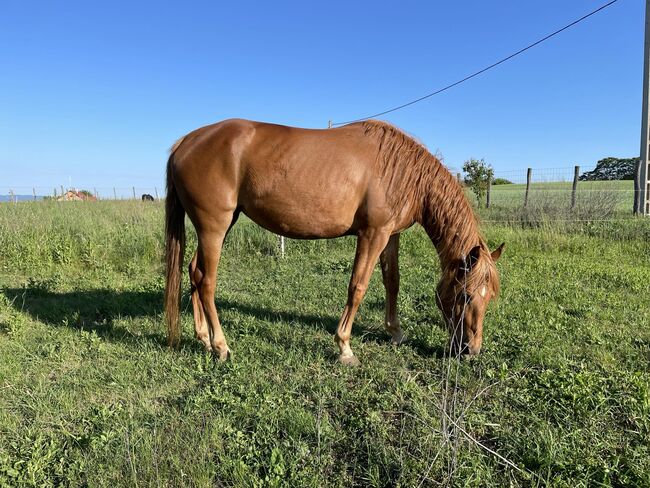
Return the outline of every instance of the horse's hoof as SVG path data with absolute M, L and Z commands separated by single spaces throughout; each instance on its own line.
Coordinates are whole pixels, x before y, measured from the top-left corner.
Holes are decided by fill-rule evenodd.
M 223 362 L 227 361 L 228 360 L 232 360 L 232 354 L 230 350 L 226 349 L 222 351 L 218 351 L 214 350 L 214 356 L 218 361 Z
M 391 339 L 391 343 L 396 346 L 403 344 L 407 341 L 406 335 L 400 329 L 400 331 L 394 334 Z
M 357 357 L 353 355 L 340 355 L 339 358 L 339 362 L 347 366 L 357 367 L 361 364 Z

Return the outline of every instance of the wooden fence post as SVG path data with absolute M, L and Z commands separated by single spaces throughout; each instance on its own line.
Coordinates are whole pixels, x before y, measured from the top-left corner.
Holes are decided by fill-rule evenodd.
M 60 186 L 61 192 L 61 193 L 62 198 L 65 194 L 63 187 L 63 185 Z
M 117 200 L 116 189 L 117 188 L 113 187 L 114 193 L 114 200 Z
M 33 187 L 33 200 L 36 201 L 36 194 L 35 187 Z
M 55 186 L 54 188 L 53 195 L 55 201 L 57 198 L 57 190 Z
M 532 173 L 532 168 L 528 168 L 527 171 L 527 182 L 524 201 L 524 208 L 526 208 L 528 204 L 529 191 L 530 189 Z
M 284 236 L 280 236 L 280 253 L 282 258 L 284 258 L 285 254 L 285 240 Z
M 133 191 L 133 198 L 135 201 L 136 197 L 135 187 L 132 187 Z
M 572 191 L 571 206 L 572 210 L 575 207 L 576 203 L 576 198 L 578 182 L 579 176 L 580 166 L 576 165 L 574 169 L 574 175 Z
M 156 201 L 160 201 L 157 190 L 157 187 L 154 187 L 155 193 Z
M 15 197 L 14 193 L 12 189 L 9 190 L 10 198 L 10 202 L 16 204 Z
M 634 215 L 638 215 L 642 212 L 641 205 L 641 158 L 639 158 L 639 163 L 635 166 L 634 171 L 634 205 L 632 208 L 632 212 Z
M 490 209 L 491 199 L 491 194 L 492 176 L 491 172 L 489 172 L 487 178 L 487 183 L 486 204 L 486 208 Z

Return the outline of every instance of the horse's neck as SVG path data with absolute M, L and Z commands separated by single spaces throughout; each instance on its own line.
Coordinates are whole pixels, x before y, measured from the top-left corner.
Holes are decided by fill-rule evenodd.
M 450 263 L 464 258 L 472 248 L 480 243 L 480 239 L 477 222 L 472 210 L 461 188 L 452 187 L 446 191 L 437 191 L 431 188 L 427 193 L 422 206 L 421 223 L 437 250 L 443 270 Z

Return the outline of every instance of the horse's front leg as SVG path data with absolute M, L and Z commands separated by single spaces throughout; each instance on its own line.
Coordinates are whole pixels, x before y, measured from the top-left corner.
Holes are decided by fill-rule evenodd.
M 347 302 L 337 328 L 336 341 L 340 350 L 339 361 L 344 364 L 358 365 L 359 361 L 354 355 L 349 343 L 353 321 L 359 306 L 364 296 L 373 270 L 381 252 L 385 247 L 391 233 L 384 229 L 368 229 L 359 233 L 352 275 L 349 286 Z
M 397 314 L 397 298 L 399 290 L 400 278 L 398 263 L 398 258 L 399 240 L 400 234 L 392 235 L 380 256 L 381 266 L 384 286 L 386 291 L 385 314 L 385 327 L 392 337 L 391 342 L 396 345 L 401 344 L 404 340 L 404 336 Z

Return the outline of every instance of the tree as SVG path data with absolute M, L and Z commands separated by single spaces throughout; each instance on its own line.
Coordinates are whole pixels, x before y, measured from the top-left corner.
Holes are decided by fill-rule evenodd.
M 483 199 L 487 190 L 487 181 L 493 177 L 493 168 L 482 159 L 478 160 L 471 158 L 463 163 L 463 170 L 466 175 L 464 179 L 465 184 L 471 188 L 477 199 L 477 204 L 480 209 Z
M 636 157 L 630 158 L 624 158 L 608 157 L 598 161 L 594 170 L 585 172 L 578 179 L 585 181 L 622 180 L 630 180 L 634 179 L 634 174 L 640 158 Z

